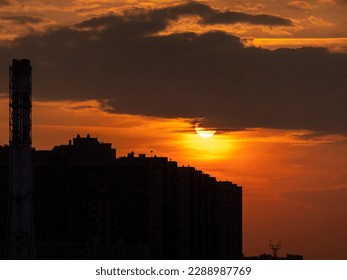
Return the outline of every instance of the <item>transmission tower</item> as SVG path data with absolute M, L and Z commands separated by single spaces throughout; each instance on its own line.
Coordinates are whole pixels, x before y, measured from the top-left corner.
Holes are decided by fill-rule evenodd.
M 32 90 L 31 75 L 32 68 L 29 59 L 18 60 L 14 58 L 9 70 L 9 85 L 10 111 L 9 136 L 10 156 L 9 205 L 6 241 L 6 259 L 35 259 L 35 254 L 34 231 L 33 220 L 32 195 L 33 174 L 32 159 L 31 122 L 31 110 L 32 106 L 31 97 Z
M 273 254 L 273 258 L 277 258 L 278 255 L 277 254 L 278 251 L 281 247 L 281 242 L 280 240 L 278 244 L 273 244 L 270 239 L 270 249 L 272 250 Z

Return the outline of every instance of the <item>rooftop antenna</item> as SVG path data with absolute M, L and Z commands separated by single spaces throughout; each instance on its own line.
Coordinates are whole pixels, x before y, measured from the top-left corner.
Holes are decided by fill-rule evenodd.
M 277 251 L 278 253 L 278 251 L 281 247 L 281 241 L 280 239 L 278 244 L 273 244 L 271 240 L 270 241 L 270 249 L 272 250 L 273 254 L 273 258 L 277 258 L 278 256 Z

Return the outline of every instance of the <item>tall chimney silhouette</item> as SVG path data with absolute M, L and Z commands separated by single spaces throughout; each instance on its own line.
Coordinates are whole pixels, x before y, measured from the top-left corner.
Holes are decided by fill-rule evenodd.
M 8 220 L 6 240 L 6 259 L 34 259 L 36 255 L 35 250 L 32 199 L 33 172 L 32 161 L 31 117 L 31 112 L 32 104 L 31 97 L 32 91 L 31 72 L 32 70 L 30 60 L 26 59 L 19 60 L 13 59 L 10 69 L 9 83 L 10 113 L 10 129 L 9 133 L 10 161 L 9 203 Z

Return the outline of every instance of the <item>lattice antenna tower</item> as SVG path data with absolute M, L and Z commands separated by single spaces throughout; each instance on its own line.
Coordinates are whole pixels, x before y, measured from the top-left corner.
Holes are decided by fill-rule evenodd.
M 281 248 L 281 240 L 279 240 L 279 243 L 275 244 L 274 245 L 270 239 L 269 245 L 271 250 L 272 250 L 273 254 L 273 258 L 277 258 L 278 257 L 278 253 L 277 255 L 279 249 Z
M 12 64 L 9 69 L 9 100 L 10 114 L 9 133 L 10 161 L 9 198 L 8 219 L 6 239 L 6 259 L 34 259 L 36 255 L 34 238 L 32 190 L 33 180 L 32 147 L 31 129 L 32 89 L 32 69 L 30 60 L 26 59 L 17 60 L 13 59 Z

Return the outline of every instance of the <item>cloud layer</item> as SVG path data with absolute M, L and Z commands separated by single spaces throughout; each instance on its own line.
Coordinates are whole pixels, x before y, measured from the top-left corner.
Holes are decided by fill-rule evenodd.
M 347 53 L 331 53 L 323 48 L 282 49 L 273 51 L 257 48 L 245 47 L 240 38 L 223 32 L 208 32 L 200 35 L 193 33 L 179 33 L 166 36 L 156 36 L 158 32 L 165 30 L 172 21 L 187 15 L 200 17 L 202 24 L 222 22 L 227 23 L 244 22 L 269 25 L 283 24 L 290 25 L 290 20 L 270 15 L 250 15 L 216 10 L 206 5 L 194 3 L 153 10 L 134 10 L 123 15 L 109 15 L 88 20 L 70 28 L 55 29 L 40 35 L 36 34 L 15 40 L 11 47 L 0 47 L 1 61 L 9 61 L 13 58 L 27 57 L 31 59 L 34 67 L 34 98 L 54 100 L 69 99 L 77 100 L 96 99 L 103 103 L 105 110 L 121 113 L 140 114 L 152 116 L 175 117 L 206 118 L 215 126 L 230 128 L 267 127 L 271 128 L 304 129 L 328 133 L 337 133 L 346 134 L 347 111 L 345 107 L 347 100 L 347 85 L 345 77 L 345 68 L 347 64 Z M 0 91 L 7 92 L 7 67 L 1 67 Z

